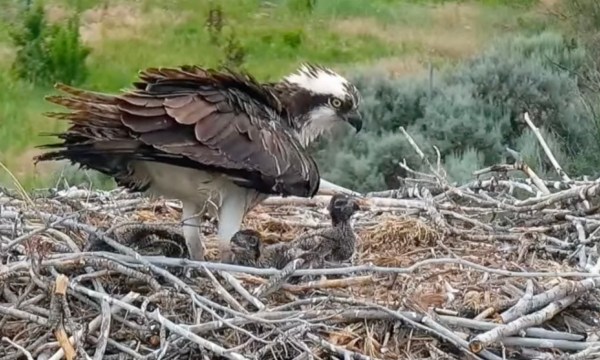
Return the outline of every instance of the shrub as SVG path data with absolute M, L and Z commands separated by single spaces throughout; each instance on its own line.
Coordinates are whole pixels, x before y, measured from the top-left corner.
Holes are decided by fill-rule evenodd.
M 34 6 L 28 7 L 23 16 L 23 23 L 14 30 L 11 35 L 14 44 L 17 49 L 16 57 L 12 68 L 17 77 L 38 84 L 48 85 L 57 82 L 61 82 L 72 85 L 83 82 L 87 75 L 85 61 L 91 50 L 82 44 L 79 35 L 79 22 L 78 15 L 74 15 L 63 25 L 51 25 L 46 22 L 45 11 L 40 1 Z
M 498 41 L 479 56 L 435 77 L 432 87 L 428 78 L 390 79 L 384 75 L 367 72 L 353 78 L 363 95 L 363 113 L 366 123 L 364 133 L 355 137 L 347 133 L 333 140 L 318 143 L 315 152 L 324 177 L 331 181 L 362 191 L 396 187 L 398 176 L 403 176 L 403 170 L 396 164 L 405 157 L 414 170 L 424 170 L 423 165 L 405 139 L 398 131 L 399 126 L 404 126 L 434 162 L 432 145 L 438 146 L 450 180 L 466 181 L 475 169 L 506 160 L 506 146 L 519 151 L 528 164 L 541 174 L 554 174 L 550 163 L 522 117 L 526 110 L 543 133 L 546 140 L 563 167 L 572 175 L 596 172 L 600 164 L 598 139 L 600 134 L 598 123 L 586 100 L 590 96 L 584 92 L 581 82 L 587 65 L 586 49 L 553 33 L 542 33 L 530 37 L 522 36 Z
M 564 13 L 564 18 L 569 19 L 569 23 L 577 30 L 585 32 L 593 32 L 597 33 L 600 29 L 600 3 L 595 0 L 562 0 L 558 7 L 560 12 Z
M 47 181 L 53 187 L 64 189 L 74 186 L 86 188 L 92 188 L 104 190 L 108 190 L 113 189 L 116 185 L 112 178 L 99 172 L 87 169 L 83 169 L 78 166 L 65 163 L 61 166 L 60 171 L 53 173 Z

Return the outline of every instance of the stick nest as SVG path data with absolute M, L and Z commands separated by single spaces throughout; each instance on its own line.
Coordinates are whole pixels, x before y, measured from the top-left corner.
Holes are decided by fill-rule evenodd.
M 355 262 L 324 269 L 304 269 L 292 266 L 283 270 L 250 268 L 218 263 L 214 219 L 206 219 L 201 229 L 207 240 L 206 262 L 189 261 L 180 228 L 181 207 L 177 201 L 152 200 L 118 190 L 107 192 L 76 189 L 19 194 L 9 190 L 0 193 L 0 333 L 0 359 L 123 359 L 347 359 L 455 359 L 470 358 L 493 359 L 591 359 L 598 355 L 598 264 L 597 242 L 600 223 L 597 204 L 600 183 L 583 181 L 557 185 L 550 194 L 540 194 L 531 181 L 489 180 L 438 190 L 419 185 L 415 195 L 398 198 L 399 190 L 369 195 L 362 200 L 362 209 L 353 219 L 359 242 Z M 326 209 L 329 196 L 318 196 L 312 199 L 270 198 L 247 215 L 243 227 L 259 230 L 269 242 L 289 241 L 304 232 L 330 225 Z

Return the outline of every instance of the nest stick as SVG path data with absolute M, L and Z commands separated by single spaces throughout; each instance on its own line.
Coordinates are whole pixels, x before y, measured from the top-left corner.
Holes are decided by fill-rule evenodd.
M 243 287 L 241 283 L 233 276 L 227 272 L 219 271 L 218 274 L 223 278 L 245 299 L 252 304 L 259 310 L 265 309 L 265 304 L 264 304 L 247 290 Z
M 26 349 L 20 345 L 14 342 L 8 338 L 3 336 L 2 339 L 2 341 L 6 342 L 17 349 L 19 351 L 25 355 L 28 360 L 34 360 L 34 359 L 31 353 Z
M 104 297 L 101 301 L 102 318 L 100 328 L 100 335 L 97 342 L 97 345 L 93 360 L 102 360 L 108 343 L 110 331 L 111 319 L 112 312 L 110 304 L 109 304 Z
M 298 258 L 290 262 L 283 268 L 279 274 L 276 274 L 270 277 L 267 282 L 264 283 L 258 287 L 254 291 L 254 295 L 258 297 L 264 297 L 277 290 L 283 286 L 286 280 L 290 278 L 297 269 L 304 264 L 304 259 Z
M 235 352 L 230 352 L 226 349 L 196 335 L 167 319 L 163 316 L 157 310 L 145 313 L 140 309 L 125 302 L 118 300 L 107 295 L 84 287 L 79 285 L 69 285 L 74 290 L 83 293 L 99 300 L 106 299 L 111 305 L 115 305 L 124 309 L 130 312 L 141 316 L 145 316 L 158 322 L 170 330 L 185 338 L 218 355 L 233 360 L 249 360 L 245 357 Z M 55 360 L 59 359 L 51 359 Z
M 533 282 L 530 278 L 527 282 L 525 294 L 523 296 L 515 305 L 500 315 L 501 318 L 504 323 L 508 323 L 513 320 L 523 315 L 527 312 L 530 302 L 531 303 L 533 296 Z
M 103 315 L 101 314 L 94 318 L 88 325 L 88 330 L 80 329 L 75 335 L 68 338 L 68 343 L 72 345 L 75 341 L 75 337 L 79 338 L 83 335 L 85 331 L 89 333 L 94 331 L 100 327 L 103 319 Z M 119 302 L 119 304 L 128 304 L 137 298 L 139 294 L 131 292 L 123 297 Z M 64 348 L 61 347 L 49 360 L 60 360 L 65 354 Z M 120 310 L 121 306 L 119 305 L 113 305 L 111 308 L 111 313 L 115 313 Z M 81 286 L 70 283 L 67 285 L 71 288 L 76 287 L 81 287 Z
M 575 293 L 559 300 L 552 302 L 543 309 L 515 320 L 513 322 L 500 326 L 475 337 L 469 342 L 469 347 L 474 353 L 478 353 L 491 344 L 509 336 L 517 333 L 522 330 L 532 326 L 539 325 L 550 319 L 576 301 L 581 293 Z M 600 285 L 600 281 L 589 279 L 588 283 L 590 288 L 596 287 Z M 600 269 L 600 258 L 591 270 L 592 273 L 598 273 Z
M 344 348 L 337 346 L 316 335 L 308 333 L 307 336 L 308 338 L 320 346 L 333 353 L 340 356 L 345 359 L 369 360 L 373 360 L 377 359 L 344 349 Z
M 376 266 L 371 264 L 333 268 L 313 269 L 299 269 L 291 276 L 318 275 L 345 275 L 360 272 L 368 272 L 384 274 L 411 274 L 419 271 L 423 271 L 426 266 L 434 265 L 453 264 L 479 271 L 502 276 L 522 278 L 564 278 L 568 277 L 591 278 L 600 278 L 600 274 L 585 272 L 571 271 L 567 272 L 513 271 L 488 267 L 465 259 L 457 258 L 433 258 L 419 261 L 408 267 L 398 267 Z M 258 268 L 221 263 L 194 261 L 177 258 L 169 258 L 161 256 L 141 256 L 133 257 L 126 255 L 108 253 L 94 252 L 93 253 L 69 254 L 54 256 L 50 256 L 50 259 L 41 261 L 40 267 L 49 266 L 65 265 L 69 262 L 77 262 L 89 257 L 107 257 L 134 264 L 138 264 L 142 259 L 142 264 L 163 265 L 175 267 L 186 267 L 199 269 L 203 267 L 215 271 L 224 271 L 257 275 L 273 275 L 278 274 L 280 270 L 269 268 Z M 0 277 L 11 272 L 27 268 L 28 264 L 24 261 L 14 263 L 4 272 L 0 272 Z M 582 282 L 581 285 L 586 287 L 591 284 Z M 564 291 L 561 286 L 555 291 Z M 536 295 L 533 300 L 536 301 Z
M 571 180 L 564 170 L 562 168 L 556 159 L 543 137 L 539 129 L 533 123 L 527 111 L 524 114 L 524 119 L 532 131 L 535 135 L 558 175 L 566 182 L 570 182 Z
M 245 313 L 249 312 L 221 285 L 212 273 L 212 272 L 205 267 L 203 267 L 203 271 L 209 278 L 213 284 L 215 286 L 216 290 L 229 305 L 236 310 Z

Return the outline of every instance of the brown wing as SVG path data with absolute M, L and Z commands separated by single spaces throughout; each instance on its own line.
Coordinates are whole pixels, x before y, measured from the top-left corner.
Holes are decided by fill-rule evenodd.
M 180 68 L 150 68 L 140 73 L 140 81 L 134 83 L 134 89 L 115 96 L 84 91 L 61 85 L 57 85 L 67 96 L 50 96 L 48 100 L 70 109 L 71 113 L 49 113 L 51 117 L 72 121 L 72 125 L 66 132 L 58 135 L 64 142 L 41 147 L 60 149 L 40 156 L 36 160 L 68 159 L 85 167 L 100 171 L 131 187 L 136 185 L 126 183 L 132 174 L 127 164 L 132 160 L 157 161 L 186 167 L 223 172 L 239 185 L 254 188 L 264 193 L 310 197 L 316 194 L 320 182 L 316 162 L 306 153 L 283 120 L 286 113 L 278 100 L 267 86 L 263 86 L 247 75 L 207 70 L 194 66 L 184 66 Z

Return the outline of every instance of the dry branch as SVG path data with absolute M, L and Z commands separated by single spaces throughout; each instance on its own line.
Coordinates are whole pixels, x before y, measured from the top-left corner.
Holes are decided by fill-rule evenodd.
M 99 191 L 88 189 L 42 190 L 27 194 L 0 189 L 0 359 L 115 359 L 194 358 L 265 359 L 354 358 L 358 359 L 447 358 L 514 359 L 518 358 L 579 359 L 594 358 L 600 352 L 597 339 L 591 335 L 600 305 L 598 290 L 600 275 L 594 266 L 599 260 L 600 224 L 600 182 L 571 179 L 563 172 L 561 181 L 543 180 L 523 161 L 495 166 L 476 172 L 478 178 L 463 185 L 450 185 L 440 164 L 429 160 L 421 148 L 407 132 L 403 133 L 433 174 L 420 174 L 401 164 L 417 178 L 404 179 L 404 188 L 373 192 L 359 199 L 361 209 L 353 219 L 359 240 L 355 263 L 308 269 L 297 259 L 282 270 L 253 268 L 216 262 L 215 219 L 205 219 L 199 228 L 207 239 L 207 260 L 202 262 L 166 256 L 166 241 L 158 241 L 165 226 L 178 233 L 168 239 L 180 238 L 181 203 L 168 199 L 150 199 L 121 190 Z M 325 209 L 334 191 L 351 192 L 321 179 L 323 189 L 314 199 L 270 197 L 247 216 L 243 227 L 259 230 L 269 241 L 289 241 L 309 229 L 327 227 L 331 222 Z M 113 229 L 128 223 L 150 236 L 139 243 L 124 243 Z M 506 171 L 521 171 L 528 176 L 524 179 L 510 178 Z M 562 170 L 548 150 L 544 150 L 558 172 Z M 545 149 L 543 137 L 531 127 Z
M 540 143 L 541 146 L 551 162 L 557 173 L 563 180 L 563 181 L 567 183 L 571 181 L 569 177 L 559 164 L 543 137 L 539 129 L 534 125 L 527 112 L 524 113 L 524 118 L 527 124 L 531 129 Z

